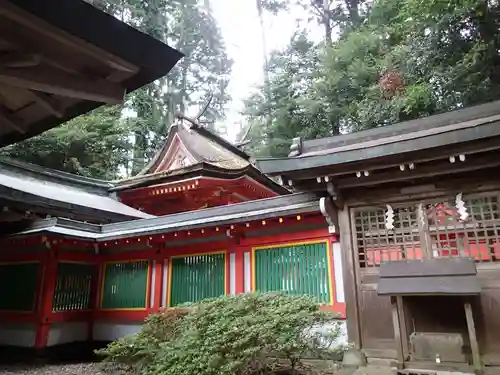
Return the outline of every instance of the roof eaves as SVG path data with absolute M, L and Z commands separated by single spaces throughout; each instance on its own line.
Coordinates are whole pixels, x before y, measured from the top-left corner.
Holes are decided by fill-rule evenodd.
M 225 207 L 219 207 L 149 219 L 102 225 L 89 224 L 66 219 L 47 219 L 33 223 L 30 228 L 15 235 L 24 235 L 38 233 L 48 233 L 97 241 L 101 242 L 125 237 L 141 235 L 149 235 L 157 233 L 167 233 L 179 230 L 186 230 L 213 225 L 239 223 L 242 219 L 242 215 L 245 214 L 245 220 L 257 220 L 287 215 L 319 211 L 319 198 L 316 194 L 298 193 L 287 196 L 283 196 L 247 202 Z
M 330 154 L 325 152 L 308 154 L 297 157 L 260 159 L 256 161 L 257 166 L 263 173 L 273 175 L 286 174 L 292 172 L 336 165 L 360 162 L 371 159 L 400 155 L 412 152 L 436 148 L 448 145 L 462 143 L 500 136 L 500 115 L 454 124 L 454 129 L 448 129 L 444 131 L 426 132 L 427 134 L 416 138 L 408 137 L 394 138 L 389 142 L 381 141 L 362 148 L 349 147 L 342 151 L 336 152 L 334 148 Z
M 69 173 L 49 168 L 44 167 L 30 163 L 22 162 L 22 161 L 6 157 L 2 157 L 0 160 L 0 165 L 3 165 L 9 169 L 17 169 L 21 172 L 27 171 L 32 173 L 38 177 L 46 177 L 52 180 L 63 183 L 71 183 L 78 185 L 82 188 L 89 187 L 101 189 L 105 192 L 114 185 L 112 183 L 102 180 L 87 177 Z
M 129 93 L 153 81 L 166 75 L 184 55 L 160 41 L 133 28 L 114 17 L 96 8 L 82 0 L 67 1 L 63 0 L 8 0 L 13 5 L 65 32 L 75 36 L 109 53 L 125 60 L 141 68 L 137 74 L 120 83 Z M 73 118 L 97 108 L 104 104 L 92 101 L 78 101 L 77 103 L 67 108 L 63 117 L 49 116 L 32 123 L 26 132 L 12 132 L 0 137 L 0 147 L 15 143 L 42 133 Z M 87 27 L 91 23 L 93 27 Z
M 339 147 L 362 143 L 367 141 L 388 138 L 394 136 L 402 135 L 419 131 L 432 129 L 494 116 L 500 114 L 500 100 L 492 102 L 451 111 L 397 123 L 351 133 L 329 137 L 301 141 L 300 147 L 301 155 L 307 154 L 324 150 L 334 149 Z

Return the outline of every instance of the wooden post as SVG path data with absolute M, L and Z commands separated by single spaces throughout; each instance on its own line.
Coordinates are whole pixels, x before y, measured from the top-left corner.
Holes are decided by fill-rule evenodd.
M 464 308 L 465 312 L 468 331 L 470 344 L 472 353 L 473 362 L 473 366 L 475 370 L 476 374 L 482 374 L 483 370 L 482 368 L 479 347 L 477 339 L 475 325 L 473 316 L 472 307 L 470 301 L 466 300 L 464 304 Z
M 398 313 L 400 326 L 401 338 L 403 358 L 405 360 L 409 360 L 409 341 L 407 324 L 404 305 L 403 298 L 402 296 L 397 296 L 396 299 L 398 309 Z
M 46 348 L 50 329 L 52 308 L 57 275 L 57 249 L 53 250 L 48 252 L 47 256 L 44 261 L 43 280 L 40 287 L 41 289 L 40 293 L 39 318 L 35 340 L 35 348 L 38 349 Z
M 391 306 L 393 322 L 394 334 L 394 338 L 396 342 L 397 355 L 398 359 L 398 367 L 403 369 L 404 365 L 403 348 L 402 344 L 402 340 L 400 320 L 398 309 L 397 297 L 391 296 Z
M 343 210 L 338 210 L 338 216 L 340 235 L 340 240 L 342 259 L 345 294 L 346 305 L 347 327 L 349 341 L 352 341 L 356 349 L 360 350 L 362 345 L 361 338 L 359 310 L 356 273 L 355 268 L 356 266 L 354 252 L 351 240 L 351 221 L 348 207 L 344 206 Z
M 428 259 L 433 257 L 432 241 L 429 232 L 428 226 L 427 215 L 424 209 L 422 201 L 417 208 L 417 218 L 419 233 L 420 238 L 423 257 Z

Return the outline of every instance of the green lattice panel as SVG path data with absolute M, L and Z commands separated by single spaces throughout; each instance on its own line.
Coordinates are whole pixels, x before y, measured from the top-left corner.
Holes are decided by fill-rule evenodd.
M 262 292 L 281 291 L 296 295 L 310 295 L 316 297 L 322 303 L 330 303 L 330 288 L 328 266 L 327 245 L 325 241 L 321 243 L 307 244 L 268 248 L 255 250 L 255 289 Z
M 90 309 L 91 305 L 91 295 L 94 267 L 89 264 L 67 263 L 58 263 L 57 276 L 53 304 L 53 311 L 62 311 L 83 310 Z
M 216 253 L 172 258 L 171 277 L 171 291 L 170 306 L 176 306 L 184 303 L 200 301 L 209 298 L 213 298 L 221 296 L 225 294 L 225 253 Z
M 39 271 L 39 263 L 20 263 L 16 264 L 0 264 L 0 310 L 19 311 L 32 311 L 34 308 L 37 283 L 37 279 Z
M 148 261 L 135 261 L 133 262 L 108 263 L 105 268 L 105 272 L 104 285 L 102 299 L 102 309 L 140 309 L 146 307 L 147 279 L 148 279 Z

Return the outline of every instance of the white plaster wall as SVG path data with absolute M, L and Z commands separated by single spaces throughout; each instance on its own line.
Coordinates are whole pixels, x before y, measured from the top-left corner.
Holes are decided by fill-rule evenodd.
M 334 264 L 334 272 L 335 294 L 337 303 L 345 303 L 345 299 L 344 286 L 342 257 L 340 243 L 336 242 L 332 246 L 332 253 Z
M 48 337 L 47 346 L 51 346 L 64 344 L 76 342 L 80 342 L 87 341 L 88 337 L 88 332 L 89 324 L 86 322 L 62 322 L 52 324 L 50 328 Z
M 141 329 L 142 325 L 140 324 L 117 324 L 105 322 L 95 322 L 93 330 L 93 337 L 95 341 L 113 341 L 118 339 L 124 336 L 137 333 Z
M 27 324 L 16 324 L 12 323 L 7 325 L 0 325 L 0 345 L 16 346 L 21 347 L 34 347 L 35 342 L 36 330 L 36 326 Z

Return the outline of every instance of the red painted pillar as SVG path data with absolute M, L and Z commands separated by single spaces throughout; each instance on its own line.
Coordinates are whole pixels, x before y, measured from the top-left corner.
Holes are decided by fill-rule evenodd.
M 153 312 L 158 312 L 161 306 L 162 292 L 163 292 L 162 287 L 164 275 L 163 276 L 164 266 L 164 261 L 161 256 L 156 258 L 155 269 L 155 278 L 153 288 L 154 286 L 154 299 L 152 308 Z
M 46 347 L 50 329 L 52 309 L 57 275 L 57 266 L 58 262 L 57 258 L 58 248 L 49 250 L 44 260 L 43 277 L 40 287 L 39 300 L 39 308 L 38 312 L 39 319 L 35 339 L 35 348 L 40 349 Z
M 88 332 L 87 337 L 89 341 L 93 341 L 94 324 L 95 320 L 96 312 L 99 308 L 99 295 L 101 283 L 101 270 L 103 262 L 100 259 L 98 254 L 94 254 L 96 255 L 92 255 L 92 264 L 94 268 L 92 281 L 90 301 L 90 309 L 88 327 Z
M 240 294 L 245 292 L 244 287 L 244 277 L 245 279 L 244 270 L 244 254 L 246 247 L 240 246 L 234 247 L 235 259 L 235 294 Z

